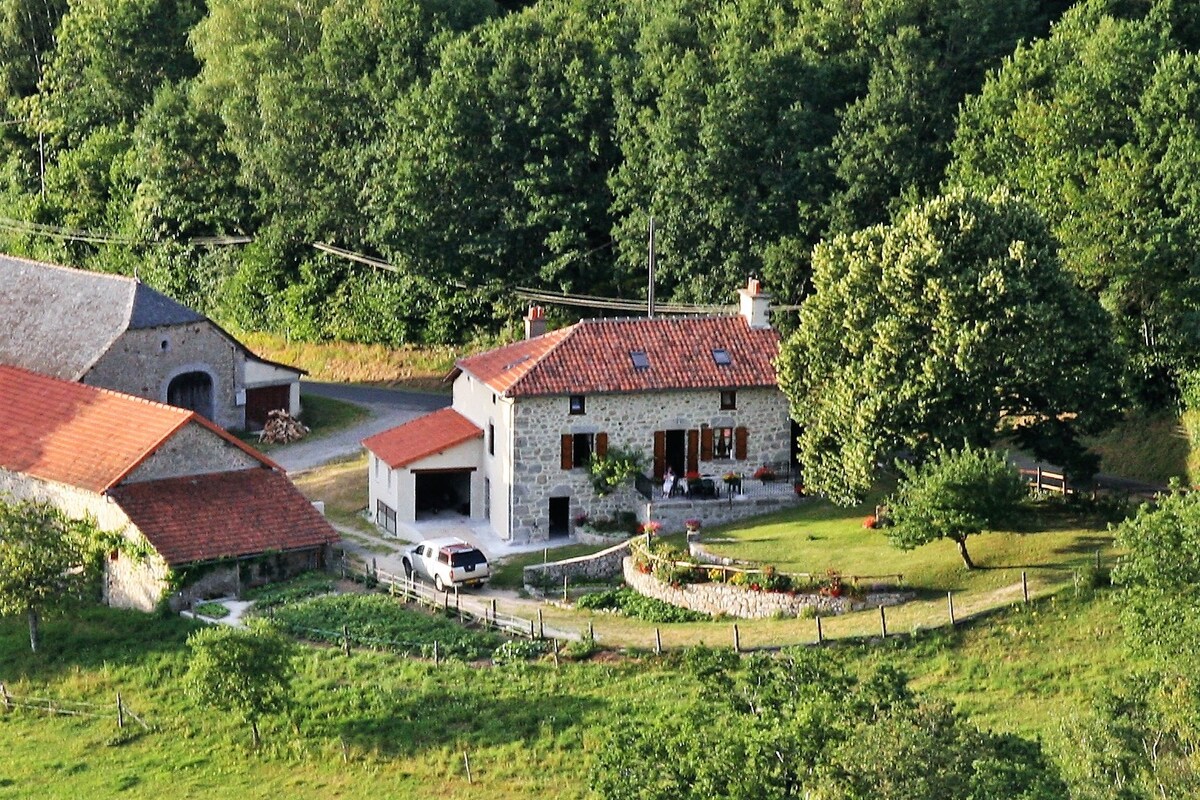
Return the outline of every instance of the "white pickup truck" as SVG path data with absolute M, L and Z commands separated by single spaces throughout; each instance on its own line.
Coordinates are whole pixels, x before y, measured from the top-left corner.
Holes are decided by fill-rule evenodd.
M 490 576 L 490 567 L 485 555 L 476 547 L 458 538 L 448 537 L 423 541 L 406 553 L 402 559 L 406 576 L 417 576 L 432 581 L 438 591 L 447 591 L 451 588 L 485 584 Z

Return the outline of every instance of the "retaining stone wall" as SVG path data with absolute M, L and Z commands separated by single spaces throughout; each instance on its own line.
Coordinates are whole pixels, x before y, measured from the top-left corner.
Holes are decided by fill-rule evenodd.
M 630 553 L 630 539 L 591 555 L 542 564 L 529 565 L 524 568 L 524 583 L 527 590 L 535 593 L 540 591 L 540 587 L 548 585 L 561 585 L 565 576 L 570 582 L 588 583 L 603 582 L 622 574 L 622 564 Z
M 762 515 L 793 507 L 807 499 L 793 494 L 785 494 L 777 496 L 747 497 L 743 496 L 735 497 L 731 502 L 725 498 L 691 501 L 671 500 L 664 503 L 648 502 L 643 501 L 638 511 L 639 520 L 644 522 L 653 519 L 663 523 L 662 533 L 667 534 L 685 530 L 685 520 L 700 519 L 703 529 Z
M 633 565 L 633 558 L 625 558 L 622 565 L 625 583 L 642 595 L 658 599 L 676 606 L 714 615 L 748 619 L 776 617 L 780 614 L 791 617 L 798 617 L 812 609 L 823 615 L 833 615 L 875 607 L 897 605 L 913 598 L 914 594 L 910 592 L 871 593 L 862 598 L 836 598 L 813 594 L 797 594 L 793 596 L 784 593 L 758 592 L 721 583 L 683 584 L 678 589 L 663 583 L 652 575 L 639 572 Z

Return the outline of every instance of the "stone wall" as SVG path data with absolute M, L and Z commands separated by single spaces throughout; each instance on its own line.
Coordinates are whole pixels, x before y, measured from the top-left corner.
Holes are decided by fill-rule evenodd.
M 244 354 L 237 344 L 209 321 L 184 325 L 128 330 L 119 337 L 82 379 L 85 384 L 113 389 L 160 402 L 166 402 L 168 386 L 172 378 L 184 373 L 196 371 L 207 373 L 213 380 L 214 423 L 226 428 L 243 428 L 245 423 L 244 406 L 237 403 L 237 392 L 244 386 Z
M 546 586 L 561 586 L 565 576 L 572 583 L 593 583 L 604 582 L 622 574 L 623 563 L 630 554 L 630 540 L 626 540 L 607 549 L 591 555 L 542 564 L 528 566 L 524 567 L 524 582 L 526 589 L 534 593 L 539 592 Z
M 702 471 L 718 474 L 731 469 L 749 473 L 763 463 L 786 463 L 790 457 L 790 422 L 786 397 L 776 388 L 737 389 L 737 410 L 721 410 L 719 389 L 631 394 L 586 395 L 586 414 L 570 415 L 567 396 L 519 398 L 513 407 L 512 478 L 512 541 L 539 541 L 549 538 L 548 499 L 569 497 L 571 519 L 584 513 L 590 516 L 614 516 L 617 511 L 628 510 L 644 514 L 646 500 L 629 488 L 599 499 L 592 488 L 586 468 L 561 469 L 561 434 L 607 433 L 609 447 L 631 448 L 644 454 L 648 470 L 653 456 L 654 432 L 663 430 L 735 427 L 743 426 L 748 429 L 747 458 L 741 461 L 730 459 L 701 462 Z
M 685 530 L 685 520 L 699 519 L 704 529 L 789 508 L 802 502 L 806 499 L 790 493 L 776 496 L 753 497 L 735 496 L 732 501 L 724 498 L 704 500 L 687 500 L 673 499 L 665 502 L 643 501 L 639 514 L 640 521 L 656 520 L 663 524 L 662 533 L 675 533 Z
M 123 482 L 132 483 L 195 475 L 239 470 L 263 466 L 259 460 L 219 436 L 211 430 L 193 421 L 183 427 L 131 473 Z
M 634 566 L 632 558 L 625 558 L 622 564 L 622 571 L 625 582 L 642 595 L 658 599 L 676 606 L 714 615 L 748 619 L 782 616 L 797 617 L 815 612 L 824 615 L 833 615 L 882 606 L 898 605 L 916 596 L 910 592 L 872 593 L 860 598 L 836 598 L 813 594 L 796 594 L 761 592 L 720 583 L 684 584 L 677 588 L 661 582 L 652 575 L 639 572 Z

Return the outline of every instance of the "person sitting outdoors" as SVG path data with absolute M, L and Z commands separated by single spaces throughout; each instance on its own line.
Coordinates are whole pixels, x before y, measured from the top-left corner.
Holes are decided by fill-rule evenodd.
M 669 498 L 674 487 L 676 478 L 672 468 L 668 466 L 663 476 L 662 492 L 662 496 L 664 499 Z

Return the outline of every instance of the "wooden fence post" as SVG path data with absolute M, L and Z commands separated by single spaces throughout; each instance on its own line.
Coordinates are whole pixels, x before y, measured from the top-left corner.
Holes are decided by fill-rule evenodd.
M 735 653 L 741 653 L 740 643 L 740 639 L 738 626 L 735 622 L 732 627 L 733 639 L 733 648 Z
M 124 712 L 122 700 L 119 690 L 116 694 L 116 699 L 117 721 L 118 728 L 124 728 Z
M 0 681 L 0 700 L 1 698 L 6 712 L 11 710 L 12 704 L 10 696 L 7 691 L 5 684 Z
M 953 628 L 956 624 L 955 612 L 954 608 L 953 595 L 952 591 L 948 591 L 947 595 L 950 624 Z
M 371 561 L 371 574 L 373 579 L 378 580 L 378 573 L 377 560 L 373 557 Z
M 439 644 L 436 639 L 433 643 L 433 659 L 435 667 L 439 666 L 440 662 L 440 657 Z
M 880 605 L 879 610 L 882 636 L 885 640 L 887 637 L 887 629 L 885 609 L 884 605 Z
M 655 655 L 661 655 L 662 651 L 661 633 L 660 628 L 656 627 L 655 630 Z
M 817 644 L 819 645 L 823 644 L 824 639 L 823 634 L 822 624 L 822 620 L 819 614 L 815 616 L 817 635 Z
M 348 657 L 350 654 L 350 641 L 348 625 L 343 625 L 342 635 L 343 633 L 343 645 L 344 655 Z
M 554 665 L 557 671 L 559 665 L 559 644 L 557 638 L 552 639 L 552 650 Z
M 1040 466 L 1036 466 L 1036 488 L 1038 492 L 1042 492 L 1042 470 Z
M 1021 576 L 1023 599 L 1025 604 L 1029 604 L 1029 593 L 1027 579 L 1027 573 L 1023 569 Z
M 1101 549 L 1097 548 L 1095 552 L 1095 567 L 1098 572 L 1101 568 Z
M 569 579 L 567 575 L 563 575 L 563 601 L 564 603 L 568 602 L 568 581 Z
M 543 612 L 541 608 L 537 608 L 538 639 L 544 639 L 544 625 Z
M 464 750 L 463 755 L 467 778 L 468 780 L 468 784 L 472 784 L 473 780 L 471 770 L 468 753 Z
M 490 604 L 491 624 L 495 627 L 499 627 L 497 621 L 497 604 L 495 598 L 491 598 Z
M 589 619 L 588 624 L 588 640 L 594 643 L 595 639 L 594 628 L 593 620 Z

